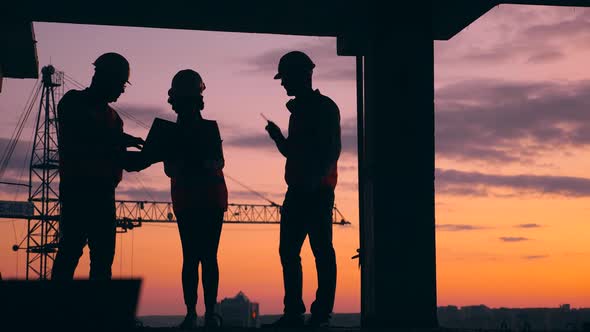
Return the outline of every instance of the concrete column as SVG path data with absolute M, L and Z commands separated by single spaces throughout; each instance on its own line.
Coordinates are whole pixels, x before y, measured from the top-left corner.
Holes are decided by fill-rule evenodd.
M 364 82 L 365 89 L 364 132 L 364 157 L 359 160 L 362 181 L 360 197 L 364 212 L 361 217 L 362 293 L 362 323 L 364 327 L 419 328 L 437 327 L 436 306 L 436 279 L 434 190 L 434 85 L 433 44 L 431 22 L 431 3 L 427 1 L 407 1 L 408 4 L 395 4 L 393 11 L 375 7 L 370 10 L 373 24 L 367 37 L 368 47 L 365 51 Z
M 0 65 L 0 94 L 2 91 L 3 75 L 2 65 Z

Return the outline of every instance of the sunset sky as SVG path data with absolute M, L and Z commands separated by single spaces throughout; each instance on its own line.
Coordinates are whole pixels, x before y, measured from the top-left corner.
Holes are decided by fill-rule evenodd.
M 449 41 L 435 41 L 437 285 L 439 305 L 462 305 L 483 304 L 493 307 L 555 307 L 564 302 L 576 307 L 590 307 L 590 92 L 590 9 L 501 5 L 490 12 Z M 174 113 L 166 102 L 171 79 L 178 70 L 190 68 L 199 72 L 206 82 L 204 117 L 218 120 L 223 140 L 227 174 L 280 203 L 286 187 L 282 179 L 284 160 L 265 134 L 261 111 L 286 131 L 289 114 L 284 105 L 289 99 L 279 81 L 272 80 L 280 56 L 291 50 L 304 50 L 316 64 L 314 86 L 339 104 L 342 120 L 343 153 L 340 160 L 336 205 L 353 225 L 335 226 L 334 241 L 339 266 L 335 312 L 358 312 L 360 308 L 360 272 L 357 261 L 351 259 L 359 245 L 356 151 L 356 93 L 354 57 L 337 57 L 335 38 L 174 30 L 43 23 L 34 23 L 40 66 L 50 63 L 84 85 L 89 84 L 93 72 L 92 61 L 102 53 L 113 51 L 123 54 L 131 62 L 131 85 L 114 106 L 149 124 L 155 116 L 174 120 Z M 117 253 L 113 267 L 114 277 L 139 277 L 144 279 L 138 315 L 184 313 L 180 280 L 182 258 L 176 225 L 151 224 L 118 236 Z M 260 305 L 261 314 L 282 313 L 282 281 L 278 247 L 278 225 L 224 225 L 219 251 L 220 269 L 219 299 L 233 296 L 241 290 Z M 139 174 L 126 173 L 117 191 L 117 199 L 169 201 L 169 183 L 160 163 Z M 3 151 L 36 81 L 5 79 L 0 97 L 0 147 Z M 10 249 L 26 235 L 26 222 L 0 219 L 0 271 L 4 278 L 25 278 L 25 253 Z M 28 173 L 21 171 L 28 157 L 33 124 L 30 120 L 3 180 L 26 182 Z M 315 294 L 316 278 L 313 257 L 306 240 L 302 255 L 304 270 L 304 298 L 308 308 Z M 231 203 L 266 203 L 227 178 Z M 23 188 L 0 186 L 1 200 L 25 200 L 27 194 Z M 148 131 L 124 116 L 126 131 L 144 138 Z M 76 273 L 79 278 L 88 277 L 87 250 Z M 393 105 L 390 111 L 404 112 Z M 199 297 L 199 313 L 204 311 Z

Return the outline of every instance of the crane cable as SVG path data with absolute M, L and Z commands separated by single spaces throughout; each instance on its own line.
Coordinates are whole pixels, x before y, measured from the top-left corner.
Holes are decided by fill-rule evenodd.
M 20 139 L 20 137 L 33 108 L 34 102 L 37 98 L 38 94 L 41 89 L 40 81 L 37 81 L 32 90 L 26 105 L 18 119 L 17 124 L 12 134 L 10 139 L 5 148 L 1 158 L 0 165 L 0 180 L 4 177 L 5 172 L 11 159 L 17 144 Z
M 280 205 L 273 201 L 267 198 L 263 195 L 253 189 L 242 183 L 236 179 L 225 173 L 225 177 L 226 177 L 235 182 L 249 191 L 259 197 L 265 200 L 274 206 L 280 206 Z
M 33 101 L 37 99 L 38 93 L 41 89 L 39 87 L 35 92 L 34 96 L 28 108 L 22 113 L 16 128 L 15 129 L 10 140 L 5 149 L 2 157 L 2 161 L 0 167 L 0 178 L 3 178 L 9 163 L 11 159 L 17 144 L 19 141 L 23 130 L 30 115 L 34 105 Z
M 40 90 L 40 80 L 37 80 L 34 85 L 28 97 L 22 112 L 19 117 L 15 128 L 3 152 L 0 164 L 0 179 L 2 179 L 14 152 L 16 146 L 19 140 L 23 129 L 31 113 L 32 108 Z M 14 219 L 11 219 L 11 223 L 15 240 L 15 242 L 18 242 L 16 227 Z M 18 258 L 18 254 L 17 252 L 16 265 L 16 270 L 15 274 L 18 279 L 18 264 L 19 266 Z M 24 171 L 24 164 L 18 179 L 20 180 Z M 16 195 L 20 194 L 18 188 Z M 25 156 L 24 160 L 26 164 L 27 159 Z

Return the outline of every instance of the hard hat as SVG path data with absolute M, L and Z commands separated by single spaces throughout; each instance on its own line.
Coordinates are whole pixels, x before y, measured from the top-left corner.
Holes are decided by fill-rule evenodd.
M 112 52 L 108 52 L 110 53 L 105 53 L 99 56 L 93 63 L 96 72 L 106 73 L 125 80 L 129 84 L 130 67 L 129 63 L 126 58 L 119 54 Z
M 195 71 L 190 69 L 186 69 L 180 71 L 173 77 L 170 90 L 168 92 L 169 96 L 199 96 L 206 88 L 204 83 L 200 75 Z
M 284 74 L 295 72 L 303 72 L 312 70 L 316 66 L 309 57 L 309 56 L 304 53 L 300 51 L 292 51 L 282 56 L 279 62 L 278 69 L 278 73 L 274 77 L 274 79 L 281 79 Z

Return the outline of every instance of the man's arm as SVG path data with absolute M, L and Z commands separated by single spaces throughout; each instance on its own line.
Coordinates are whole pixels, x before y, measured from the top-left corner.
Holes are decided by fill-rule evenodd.
M 285 137 L 281 137 L 274 141 L 280 153 L 285 157 L 289 156 L 288 155 L 288 142 L 286 138 Z
M 143 170 L 147 168 L 153 164 L 148 160 L 145 157 L 141 152 L 135 151 L 126 151 L 123 155 L 123 169 L 129 172 L 138 172 Z
M 216 122 L 214 123 L 212 141 L 210 144 L 212 144 L 212 152 L 210 156 L 203 161 L 203 167 L 206 169 L 218 171 L 223 169 L 225 164 L 224 163 L 224 157 L 223 153 L 222 142 L 220 133 L 219 128 Z
M 328 175 L 333 166 L 334 166 L 339 158 L 341 151 L 341 139 L 340 116 L 338 107 L 335 104 L 331 103 L 327 105 L 326 113 L 318 120 L 317 137 L 317 141 L 315 147 L 315 154 L 317 157 L 318 169 L 317 167 L 318 175 L 321 177 Z
M 270 121 L 268 121 L 266 128 L 265 128 L 275 143 L 279 151 L 284 157 L 288 157 L 288 141 L 283 135 L 280 129 L 274 122 Z

